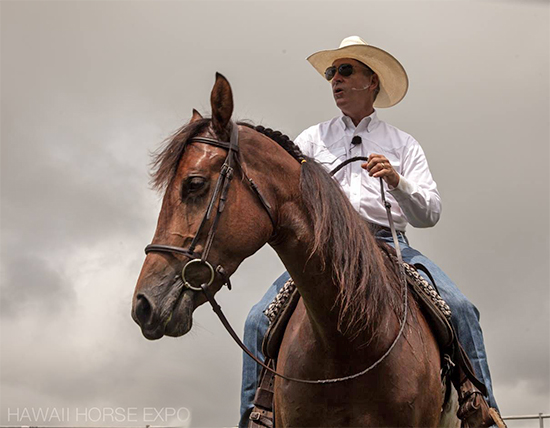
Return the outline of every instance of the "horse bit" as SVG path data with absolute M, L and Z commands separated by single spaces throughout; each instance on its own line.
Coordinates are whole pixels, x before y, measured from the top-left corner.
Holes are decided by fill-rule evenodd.
M 258 364 L 275 375 L 290 381 L 312 384 L 321 384 L 332 383 L 349 380 L 363 375 L 374 368 L 386 358 L 396 344 L 403 332 L 407 315 L 407 292 L 402 260 L 398 241 L 390 211 L 391 205 L 386 201 L 383 186 L 382 178 L 380 178 L 382 197 L 386 209 L 398 259 L 401 278 L 404 282 L 404 312 L 399 332 L 391 345 L 381 357 L 366 369 L 358 373 L 341 378 L 311 380 L 288 377 L 277 372 L 258 359 L 244 344 L 238 336 L 223 313 L 220 306 L 208 288 L 215 280 L 216 273 L 223 277 L 225 285 L 231 290 L 230 279 L 221 264 L 214 268 L 207 258 L 212 245 L 220 217 L 226 205 L 229 186 L 233 177 L 235 157 L 239 151 L 238 138 L 238 128 L 236 123 L 231 122 L 230 142 L 226 142 L 206 137 L 192 137 L 187 141 L 204 143 L 226 149 L 228 153 L 222 167 L 213 193 L 197 231 L 188 249 L 181 247 L 158 244 L 150 244 L 146 246 L 145 253 L 158 252 L 183 254 L 191 259 L 184 265 L 180 277 L 176 275 L 174 286 L 183 284 L 185 288 L 198 292 L 202 291 L 225 328 L 242 350 Z M 196 287 L 189 282 L 186 277 L 187 268 L 194 264 L 200 264 L 206 266 L 210 275 L 208 282 Z M 263 196 L 253 180 L 248 177 L 245 171 L 241 166 L 241 171 L 250 187 L 257 196 L 261 204 L 267 213 L 275 231 L 276 226 L 271 207 Z M 219 199 L 218 207 L 210 228 L 202 254 L 197 254 L 195 250 L 200 234 L 207 222 L 211 218 L 215 203 Z M 350 162 L 369 159 L 364 157 L 354 157 L 343 162 L 329 173 L 333 175 Z

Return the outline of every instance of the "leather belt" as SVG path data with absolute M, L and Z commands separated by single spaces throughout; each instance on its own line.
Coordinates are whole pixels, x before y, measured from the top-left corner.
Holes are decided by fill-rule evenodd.
M 385 231 L 391 234 L 391 228 L 381 225 L 367 221 L 367 223 L 371 232 L 375 235 L 379 232 L 381 231 Z M 405 232 L 404 231 L 396 230 L 396 233 L 400 233 L 404 236 L 405 236 Z

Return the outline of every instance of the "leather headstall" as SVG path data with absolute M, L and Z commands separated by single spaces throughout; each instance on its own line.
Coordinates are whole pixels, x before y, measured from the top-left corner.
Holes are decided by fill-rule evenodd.
M 212 195 L 204 215 L 189 248 L 158 244 L 151 244 L 146 246 L 145 253 L 156 252 L 175 253 L 184 255 L 190 259 L 184 266 L 181 273 L 181 277 L 184 287 L 196 291 L 204 291 L 204 286 L 208 287 L 213 283 L 216 274 L 221 275 L 225 285 L 232 289 L 229 277 L 222 266 L 218 265 L 215 269 L 208 260 L 208 256 L 216 233 L 219 220 L 226 204 L 230 184 L 234 174 L 234 165 L 238 162 L 234 159 L 239 151 L 239 131 L 236 123 L 231 122 L 231 132 L 230 141 L 226 142 L 206 137 L 191 137 L 187 143 L 199 142 L 226 149 L 228 152 L 222 167 Z M 209 270 L 210 278 L 208 282 L 198 287 L 191 284 L 186 278 L 186 271 L 191 264 L 202 264 Z M 276 225 L 269 203 L 265 199 L 254 182 L 247 175 L 245 171 L 241 168 L 242 173 L 253 191 L 258 197 L 261 204 L 266 211 L 275 231 Z M 199 237 L 205 226 L 211 218 L 216 202 L 218 202 L 216 212 L 207 235 L 202 254 L 195 252 Z M 179 276 L 175 277 L 175 283 L 179 281 Z

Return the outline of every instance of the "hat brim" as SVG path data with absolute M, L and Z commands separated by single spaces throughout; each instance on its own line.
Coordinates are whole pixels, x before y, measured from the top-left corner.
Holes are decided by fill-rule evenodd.
M 408 77 L 404 68 L 399 61 L 387 52 L 374 46 L 366 45 L 351 45 L 336 49 L 320 51 L 310 55 L 307 59 L 316 70 L 324 77 L 325 70 L 332 65 L 335 60 L 340 59 L 349 58 L 354 59 L 363 63 L 370 67 L 378 76 L 380 81 L 380 91 L 374 103 L 374 107 L 381 108 L 385 108 L 393 106 L 400 102 L 406 94 L 409 86 Z

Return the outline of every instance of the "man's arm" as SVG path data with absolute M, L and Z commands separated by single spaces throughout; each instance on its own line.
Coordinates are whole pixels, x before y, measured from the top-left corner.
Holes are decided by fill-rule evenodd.
M 415 227 L 432 227 L 438 222 L 441 212 L 441 199 L 435 182 L 430 172 L 426 158 L 420 145 L 411 136 L 411 141 L 405 146 L 402 161 L 401 173 L 397 172 L 385 156 L 376 154 L 370 154 L 368 162 L 361 166 L 373 177 L 382 177 L 388 185 L 389 191 L 395 198 L 410 224 Z

